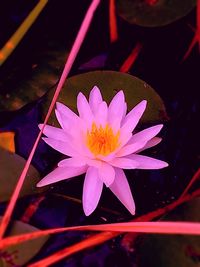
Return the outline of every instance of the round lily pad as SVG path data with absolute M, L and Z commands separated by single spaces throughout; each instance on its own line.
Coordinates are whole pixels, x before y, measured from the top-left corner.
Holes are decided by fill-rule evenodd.
M 183 17 L 189 13 L 195 6 L 197 1 L 195 0 L 138 0 L 116 0 L 116 4 L 118 13 L 121 17 L 130 23 L 142 26 L 149 27 L 163 26 L 171 23 Z
M 8 267 L 19 266 L 23 266 L 38 253 L 47 240 L 48 239 L 48 235 L 19 244 L 13 245 L 4 249 L 3 248 L 0 252 L 0 267 Z M 8 236 L 12 236 L 17 235 L 24 233 L 29 233 L 34 232 L 40 230 L 35 227 L 31 225 L 18 221 L 14 221 L 11 227 L 8 232 Z M 0 223 L 2 218 L 3 217 L 0 217 Z
M 62 90 L 58 99 L 58 102 L 62 102 L 76 112 L 77 96 L 80 91 L 88 97 L 90 91 L 95 85 L 99 87 L 103 96 L 104 100 L 109 103 L 113 97 L 119 90 L 123 90 L 128 106 L 128 110 L 131 110 L 138 103 L 143 100 L 148 100 L 147 108 L 143 116 L 141 121 L 144 123 L 148 123 L 167 120 L 167 116 L 164 104 L 162 100 L 152 87 L 145 82 L 131 75 L 119 72 L 111 71 L 95 71 L 77 75 L 72 77 L 67 80 L 63 89 Z M 43 117 L 46 114 L 51 100 L 53 96 L 54 90 L 51 90 L 46 96 L 42 105 Z M 56 124 L 56 119 L 54 114 L 52 114 L 49 121 L 49 124 Z
M 7 201 L 9 200 L 12 193 L 15 187 L 22 170 L 25 164 L 26 160 L 14 153 L 12 153 L 1 148 L 0 149 L 0 185 L 1 183 L 0 190 L 0 202 Z M 30 195 L 42 192 L 41 189 L 36 188 L 36 183 L 40 180 L 40 176 L 37 170 L 32 166 L 30 166 L 29 170 L 20 194 L 20 197 L 28 195 Z

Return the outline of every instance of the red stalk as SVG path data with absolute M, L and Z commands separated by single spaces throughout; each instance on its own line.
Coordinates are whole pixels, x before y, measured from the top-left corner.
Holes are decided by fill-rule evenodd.
M 117 41 L 118 37 L 117 20 L 116 15 L 116 5 L 115 0 L 109 0 L 109 19 L 110 35 L 110 40 L 112 44 L 114 42 Z
M 142 46 L 142 44 L 138 42 L 131 52 L 129 56 L 127 58 L 123 63 L 121 67 L 120 68 L 120 72 L 128 72 L 135 62 L 141 50 Z

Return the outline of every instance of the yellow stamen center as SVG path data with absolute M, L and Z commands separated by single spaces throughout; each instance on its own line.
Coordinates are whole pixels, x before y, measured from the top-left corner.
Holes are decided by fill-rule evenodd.
M 112 128 L 107 124 L 104 128 L 102 126 L 98 127 L 97 126 L 94 122 L 92 125 L 92 126 L 91 130 L 87 132 L 87 136 L 86 143 L 87 141 L 87 146 L 90 150 L 95 156 L 100 155 L 106 156 L 112 152 L 118 147 L 119 147 L 119 140 L 120 132 L 114 133 Z

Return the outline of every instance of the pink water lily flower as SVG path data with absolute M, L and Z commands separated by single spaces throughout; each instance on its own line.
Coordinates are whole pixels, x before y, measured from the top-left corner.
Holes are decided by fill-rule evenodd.
M 61 103 L 57 103 L 55 113 L 61 128 L 58 128 L 46 125 L 44 129 L 44 134 L 48 137 L 42 138 L 46 143 L 56 150 L 69 157 L 58 163 L 58 167 L 40 181 L 37 185 L 39 187 L 50 184 L 86 173 L 84 182 L 82 199 L 84 212 L 88 217 L 96 208 L 100 198 L 104 184 L 109 188 L 129 211 L 133 216 L 135 213 L 135 206 L 131 191 L 123 169 L 160 169 L 169 165 L 166 162 L 138 154 L 138 153 L 159 143 L 162 138 L 155 137 L 160 131 L 163 125 L 157 125 L 146 129 L 135 134 L 133 132 L 146 107 L 147 101 L 143 100 L 137 105 L 127 114 L 127 106 L 123 91 L 119 91 L 113 98 L 109 106 L 102 98 L 100 90 L 95 86 L 91 91 L 89 97 L 89 103 L 83 94 L 79 93 L 77 99 L 77 107 L 79 116 L 67 107 Z

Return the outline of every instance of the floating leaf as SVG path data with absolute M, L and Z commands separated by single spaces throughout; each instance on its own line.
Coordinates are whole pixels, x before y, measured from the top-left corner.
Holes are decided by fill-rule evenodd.
M 21 266 L 28 262 L 31 259 L 38 253 L 47 240 L 49 236 L 44 236 L 37 239 L 31 240 L 24 243 L 19 244 L 10 246 L 9 248 L 0 251 L 0 267 L 8 267 Z M 35 227 L 25 223 L 18 221 L 16 221 L 12 223 L 12 227 L 10 228 L 8 232 L 8 236 L 18 235 L 18 234 L 34 232 L 40 230 Z M 2 218 L 3 217 L 0 217 L 0 223 Z
M 171 23 L 185 16 L 194 8 L 196 4 L 196 0 L 138 0 L 116 0 L 117 10 L 120 16 L 127 21 L 132 24 L 148 27 L 153 27 L 166 25 Z
M 168 267 L 175 267 L 179 266 L 184 267 L 195 267 L 199 266 L 200 256 L 200 237 L 196 236 L 176 235 L 172 236 L 154 235 L 146 235 L 148 236 L 143 236 L 138 239 L 138 246 L 137 250 L 138 256 L 139 261 L 137 267 L 153 267 L 157 266 Z M 191 201 L 181 206 L 172 212 L 168 215 L 164 217 L 164 220 L 179 221 L 189 221 L 200 222 L 200 215 L 199 211 L 200 203 L 200 198 Z M 152 255 L 156 255 L 156 257 L 152 257 Z
M 15 133 L 13 132 L 0 132 L 0 147 L 5 149 L 9 151 L 14 153 L 15 151 L 15 143 L 14 139 Z
M 0 148 L 0 185 L 1 183 L 0 190 L 0 202 L 9 200 L 10 197 L 14 189 L 18 179 L 24 166 L 26 161 L 23 158 L 16 154 L 12 153 Z M 32 166 L 29 169 L 26 179 L 21 192 L 20 195 L 21 197 L 27 195 L 35 194 L 40 192 L 42 191 L 36 188 L 36 183 L 40 180 L 40 176 L 37 170 Z
M 89 92 L 93 87 L 95 85 L 99 87 L 103 95 L 104 99 L 108 102 L 113 98 L 117 91 L 122 90 L 124 91 L 129 110 L 138 103 L 142 100 L 146 99 L 148 103 L 147 109 L 141 121 L 147 123 L 158 121 L 162 121 L 167 119 L 167 116 L 164 105 L 162 100 L 156 92 L 145 82 L 131 75 L 119 72 L 111 71 L 94 71 L 74 76 L 68 79 L 64 87 L 59 96 L 58 100 L 71 108 L 76 112 L 76 106 L 77 96 L 80 91 L 88 96 Z M 45 115 L 49 106 L 54 90 L 51 90 L 47 95 L 44 101 L 43 106 L 43 114 Z M 50 124 L 55 124 L 56 120 L 53 114 L 49 120 Z
M 15 71 L 18 73 L 11 74 L 4 80 L 0 82 L 0 111 L 7 110 L 16 110 L 22 107 L 26 104 L 35 100 L 36 100 L 42 96 L 48 91 L 50 87 L 54 86 L 58 80 L 60 71 L 66 59 L 67 54 L 65 49 L 60 48 L 53 48 L 47 49 L 47 52 L 41 56 L 40 60 L 35 63 L 31 66 L 26 66 L 27 70 L 21 70 L 21 72 L 26 73 L 21 77 L 17 77 L 19 70 Z

